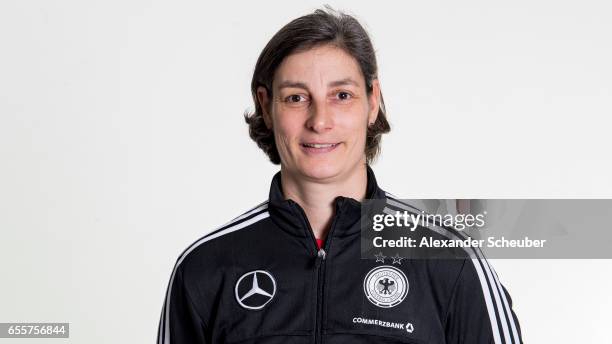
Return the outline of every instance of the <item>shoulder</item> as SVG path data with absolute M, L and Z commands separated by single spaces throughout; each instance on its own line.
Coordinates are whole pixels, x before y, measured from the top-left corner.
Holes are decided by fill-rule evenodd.
M 236 249 L 237 245 L 243 244 L 247 245 L 250 239 L 246 239 L 258 233 L 254 233 L 263 222 L 269 217 L 268 208 L 268 200 L 262 202 L 222 225 L 214 229 L 205 235 L 196 240 L 185 248 L 176 261 L 175 268 L 194 264 L 199 265 L 198 262 L 205 262 L 209 265 L 220 262 L 229 248 Z
M 484 258 L 479 249 L 468 246 L 456 245 L 451 245 L 447 248 L 436 249 L 431 246 L 423 246 L 423 243 L 456 243 L 472 238 L 465 232 L 454 228 L 453 224 L 441 220 L 440 214 L 455 214 L 457 209 L 451 209 L 454 200 L 422 199 L 402 199 L 386 191 L 385 206 L 385 213 L 396 216 L 398 212 L 407 215 L 410 223 L 415 225 L 414 231 L 410 233 L 410 237 L 416 240 L 420 246 L 417 255 L 421 254 L 424 259 L 434 257 L 429 265 L 430 269 L 435 270 L 434 277 L 449 278 L 448 283 L 455 282 L 467 263 L 474 258 Z

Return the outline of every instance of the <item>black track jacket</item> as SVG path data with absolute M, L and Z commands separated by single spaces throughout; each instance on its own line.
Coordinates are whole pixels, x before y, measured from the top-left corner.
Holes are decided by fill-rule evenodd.
M 273 177 L 268 200 L 203 237 L 188 247 L 178 258 L 168 285 L 158 331 L 158 344 L 251 343 L 279 344 L 284 343 L 403 343 L 422 344 L 426 343 L 507 344 L 522 343 L 520 329 L 513 311 L 510 296 L 500 283 L 494 271 L 484 258 L 439 260 L 398 260 L 388 257 L 361 260 L 360 243 L 360 201 L 338 196 L 335 201 L 335 215 L 323 247 L 319 250 L 304 212 L 298 204 L 283 197 L 279 172 Z M 388 199 L 392 197 L 378 187 L 374 174 L 368 165 L 367 199 Z

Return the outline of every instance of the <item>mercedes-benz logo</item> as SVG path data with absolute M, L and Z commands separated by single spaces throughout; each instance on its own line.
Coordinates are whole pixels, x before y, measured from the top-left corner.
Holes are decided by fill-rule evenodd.
M 238 303 L 246 309 L 255 310 L 261 309 L 274 298 L 276 290 L 276 283 L 274 277 L 269 272 L 262 270 L 254 270 L 246 273 L 239 278 L 235 286 L 235 296 Z

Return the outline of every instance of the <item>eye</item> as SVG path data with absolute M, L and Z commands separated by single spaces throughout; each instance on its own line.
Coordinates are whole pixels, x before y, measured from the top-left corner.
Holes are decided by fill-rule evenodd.
M 349 100 L 353 97 L 352 96 L 350 93 L 342 91 L 341 91 L 336 94 L 336 95 L 338 99 L 343 100 Z
M 297 103 L 302 101 L 305 100 L 304 97 L 298 94 L 293 94 L 295 95 L 291 95 L 285 98 L 285 102 L 293 103 Z

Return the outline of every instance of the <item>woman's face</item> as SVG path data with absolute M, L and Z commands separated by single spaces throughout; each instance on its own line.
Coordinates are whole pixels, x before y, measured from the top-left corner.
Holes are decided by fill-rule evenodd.
M 324 45 L 287 56 L 275 72 L 272 88 L 273 98 L 269 98 L 265 88 L 261 87 L 257 90 L 257 95 L 264 112 L 264 118 L 268 127 L 273 129 L 283 171 L 290 174 L 294 177 L 320 181 L 324 180 L 331 181 L 344 178 L 358 167 L 366 162 L 365 151 L 367 124 L 375 122 L 379 107 L 379 87 L 378 80 L 373 80 L 373 92 L 367 96 L 365 81 L 357 61 L 343 50 L 331 45 Z

